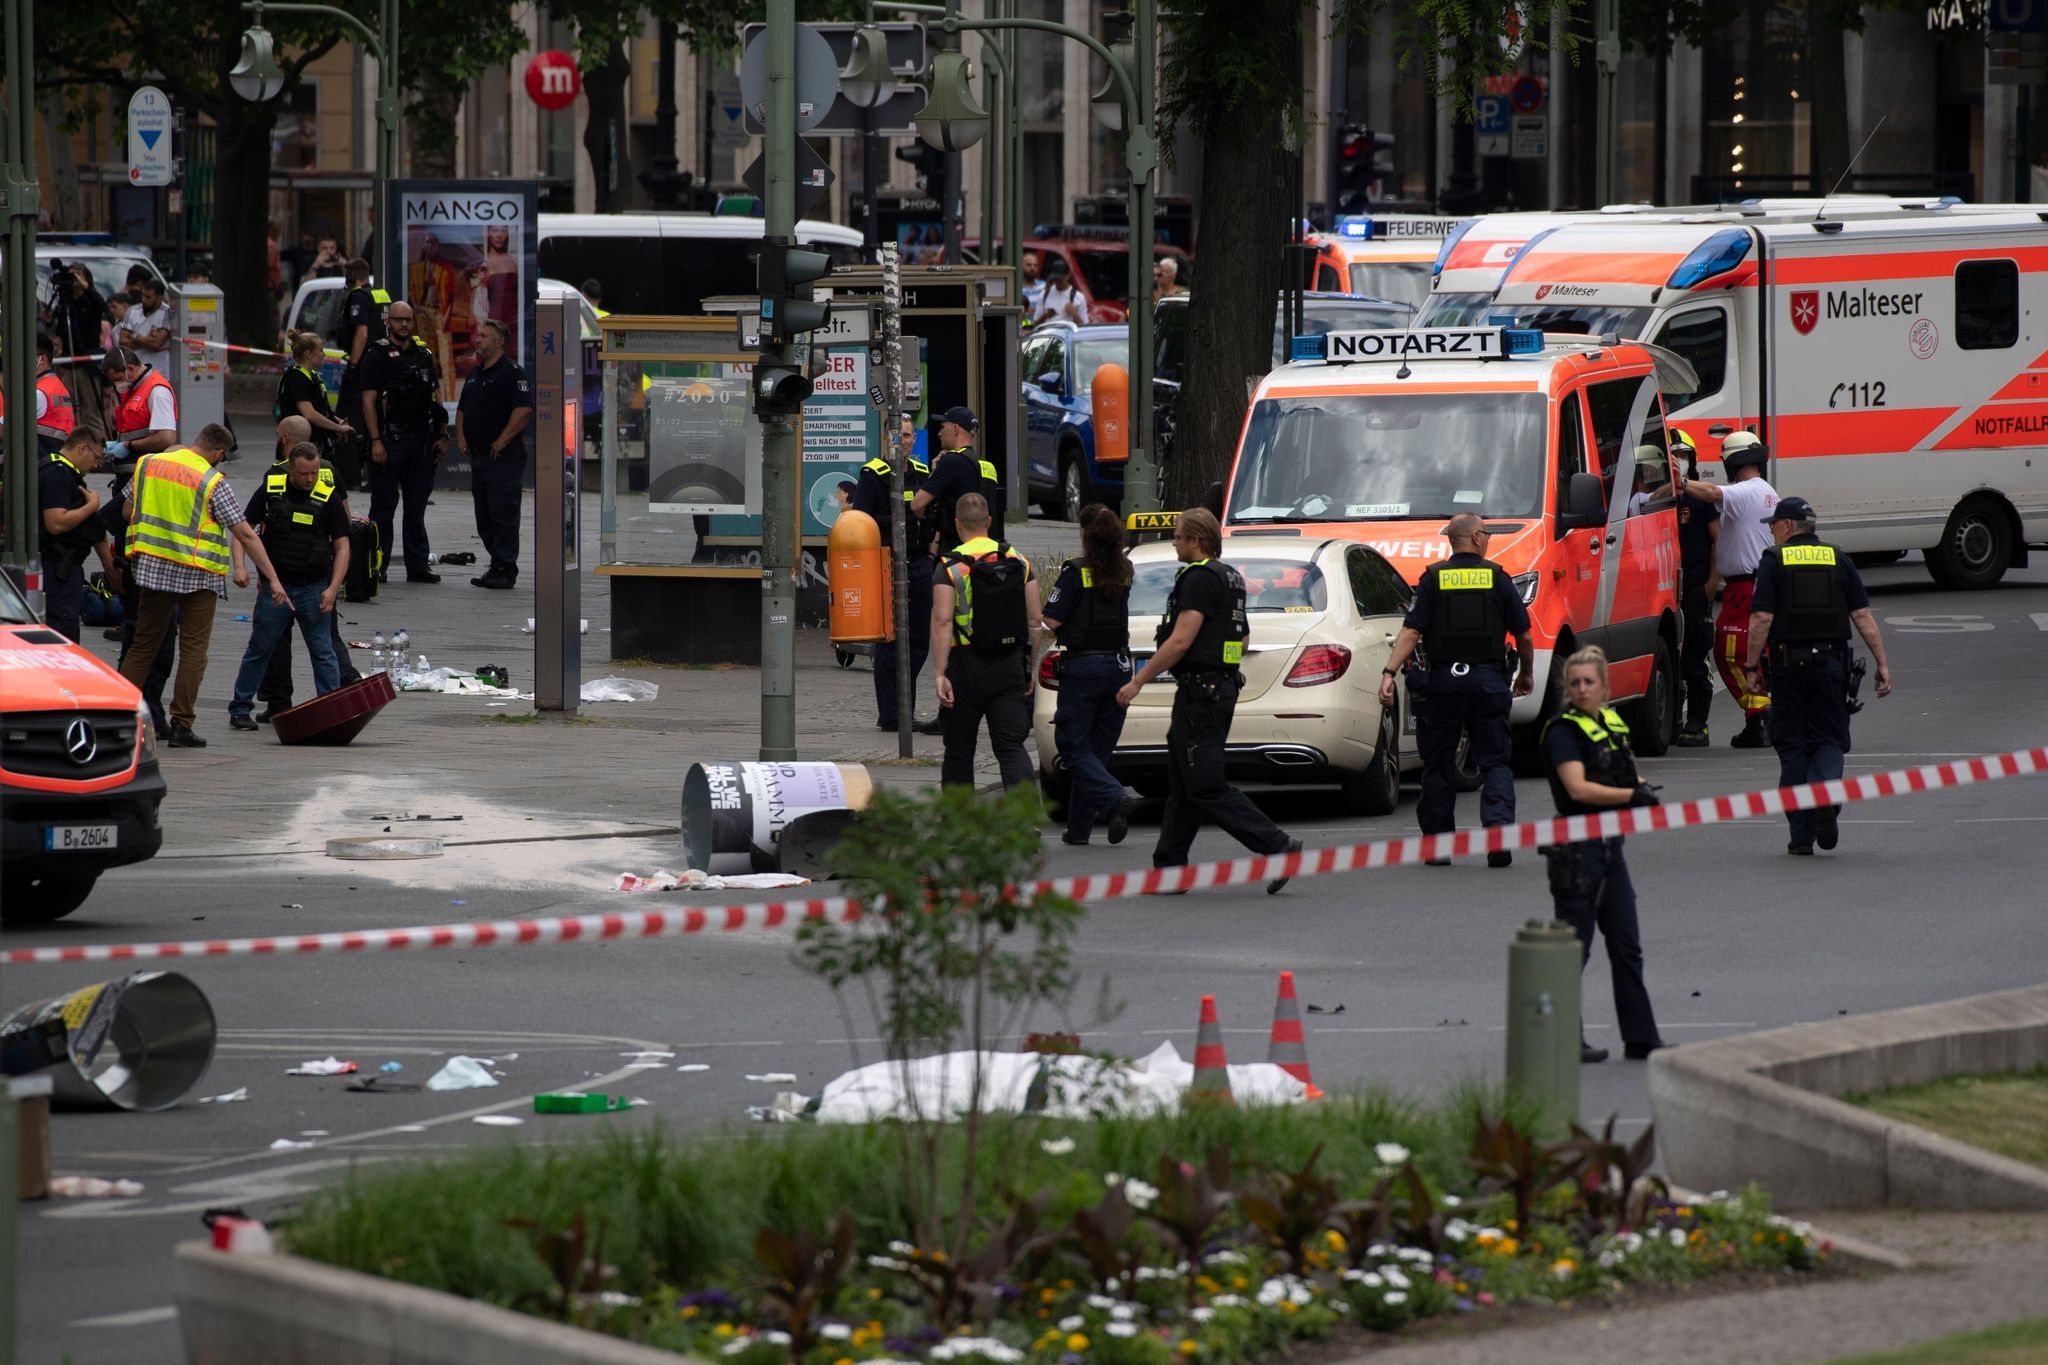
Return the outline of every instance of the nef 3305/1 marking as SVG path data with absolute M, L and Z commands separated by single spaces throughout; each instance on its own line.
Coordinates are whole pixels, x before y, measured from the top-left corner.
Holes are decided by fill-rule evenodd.
M 1829 409 L 1848 408 L 1873 408 L 1886 406 L 1886 382 L 1879 380 L 1869 381 L 1845 381 L 1834 384 L 1828 403 Z

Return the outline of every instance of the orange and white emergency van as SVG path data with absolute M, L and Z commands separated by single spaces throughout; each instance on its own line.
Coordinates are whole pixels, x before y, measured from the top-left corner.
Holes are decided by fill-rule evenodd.
M 1245 422 L 1225 504 L 1225 532 L 1232 542 L 1256 536 L 1334 536 L 1363 542 L 1392 564 L 1411 587 L 1424 567 L 1450 555 L 1442 527 L 1456 513 L 1478 513 L 1493 533 L 1486 554 L 1506 569 L 1530 610 L 1541 685 L 1515 703 L 1512 717 L 1524 742 L 1561 703 L 1562 660 L 1575 648 L 1596 643 L 1608 652 L 1613 696 L 1628 707 L 1639 752 L 1661 754 L 1676 731 L 1681 620 L 1676 519 L 1670 501 L 1632 497 L 1670 484 L 1661 385 L 1693 382 L 1684 362 L 1651 346 L 1546 337 L 1535 330 L 1448 326 L 1296 338 L 1293 359 L 1260 381 Z
M 1753 430 L 1770 448 L 1773 487 L 1813 502 L 1831 541 L 1873 563 L 1921 549 L 1936 581 L 1954 588 L 1988 587 L 2048 540 L 2048 326 L 2033 319 L 2048 316 L 2048 221 L 2033 207 L 1858 199 L 1761 202 L 1688 214 L 1580 219 L 1544 229 L 1516 251 L 1484 315 L 1488 323 L 1650 341 L 1686 357 L 1699 387 L 1665 394 L 1672 424 L 1692 437 L 1702 457 L 1702 478 L 1719 479 L 1719 441 L 1736 430 Z M 1466 240 L 1488 229 L 1482 218 Z
M 1432 269 L 1445 236 L 1466 220 L 1424 215 L 1375 214 L 1339 216 L 1331 232 L 1314 234 L 1309 240 L 1317 248 L 1311 279 L 1303 286 L 1311 290 L 1369 296 L 1399 302 L 1419 309 L 1429 294 Z
M 157 813 L 166 790 L 157 759 L 157 740 L 149 711 L 138 689 L 107 664 L 38 621 L 12 580 L 0 574 L 0 919 L 10 925 L 48 922 L 69 913 L 85 901 L 102 871 L 155 856 L 163 841 Z

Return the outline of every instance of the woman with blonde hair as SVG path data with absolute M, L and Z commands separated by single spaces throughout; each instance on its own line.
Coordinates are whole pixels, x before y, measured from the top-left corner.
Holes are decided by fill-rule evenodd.
M 1070 783 L 1064 843 L 1087 845 L 1096 819 L 1106 817 L 1108 842 L 1118 844 L 1126 836 L 1133 801 L 1106 766 L 1122 733 L 1125 711 L 1116 701 L 1116 692 L 1133 675 L 1129 644 L 1129 593 L 1134 570 L 1124 551 L 1123 527 L 1116 514 L 1098 503 L 1080 508 L 1078 519 L 1084 553 L 1064 564 L 1041 613 L 1046 631 L 1057 636 L 1062 649 L 1054 724 L 1058 751 Z
M 1663 1046 L 1644 980 L 1636 899 L 1619 837 L 1589 839 L 1546 848 L 1555 917 L 1572 925 L 1582 945 L 1582 967 L 1589 957 L 1596 927 L 1605 939 L 1625 1057 L 1640 1061 Z M 1566 705 L 1545 725 L 1542 746 L 1550 788 L 1560 816 L 1597 815 L 1609 809 L 1658 805 L 1656 794 L 1637 776 L 1626 723 L 1609 705 L 1607 657 L 1599 647 L 1586 647 L 1567 658 L 1564 679 Z M 1607 1060 L 1608 1050 L 1587 1044 L 1581 1022 L 1581 1061 L 1589 1064 Z

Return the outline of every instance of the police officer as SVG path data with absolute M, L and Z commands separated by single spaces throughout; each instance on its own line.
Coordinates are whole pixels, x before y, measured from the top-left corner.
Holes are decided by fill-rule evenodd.
M 382 341 L 386 334 L 386 313 L 392 299 L 386 290 L 371 287 L 369 261 L 358 256 L 346 264 L 347 291 L 332 342 L 347 358 L 339 389 L 339 408 L 344 419 L 354 426 L 361 403 L 363 365 L 372 345 Z M 360 476 L 365 455 L 359 439 L 353 435 L 342 438 L 348 449 L 343 453 L 342 470 Z M 387 555 L 391 545 L 387 537 L 384 544 Z
M 488 589 L 511 589 L 517 583 L 522 485 L 526 460 L 525 433 L 533 414 L 532 386 L 524 370 L 506 354 L 511 333 L 503 322 L 489 318 L 480 324 L 476 340 L 477 363 L 464 382 L 456 418 L 457 444 L 469 454 L 477 531 L 491 561 L 485 574 L 471 579 L 473 585 Z
M 1673 742 L 1680 747 L 1703 747 L 1709 743 L 1708 720 L 1713 692 L 1713 676 L 1707 662 L 1713 640 L 1712 603 L 1722 584 L 1715 561 L 1721 532 L 1719 505 L 1685 490 L 1681 484 L 1676 503 L 1681 569 L 1681 604 L 1683 627 L 1681 672 L 1686 694 L 1685 718 Z M 1685 482 L 1697 480 L 1697 451 L 1690 437 L 1674 428 L 1674 453 L 1682 452 L 1686 461 Z
M 1767 715 L 1771 700 L 1762 678 L 1744 670 L 1755 576 L 1760 558 L 1772 539 L 1764 524 L 1780 499 L 1765 477 L 1769 450 L 1753 432 L 1742 431 L 1726 436 L 1719 453 L 1729 481 L 1725 486 L 1687 478 L 1684 493 L 1716 504 L 1722 515 L 1721 531 L 1716 542 L 1716 566 L 1724 585 L 1716 625 L 1716 663 L 1724 682 L 1744 713 L 1744 729 L 1729 741 L 1735 748 L 1760 748 L 1769 743 Z
M 272 500 L 287 496 L 292 470 L 292 453 L 302 445 L 320 448 L 311 438 L 309 425 L 303 417 L 287 417 L 279 422 L 276 458 L 266 471 L 261 489 L 251 499 L 244 511 L 252 525 L 263 527 Z M 255 697 L 265 708 L 253 718 L 257 724 L 270 724 L 278 713 L 293 707 L 291 629 L 280 630 Z M 325 518 L 330 501 L 346 524 L 349 515 L 345 484 L 330 462 L 322 458 L 315 480 L 318 510 Z M 340 630 L 339 610 L 328 613 L 327 627 L 342 687 L 361 680 Z
M 909 651 L 912 695 L 930 649 L 934 566 L 928 554 L 912 553 L 905 563 L 908 586 Z M 890 508 L 892 465 L 888 457 L 878 456 L 862 465 L 848 506 L 873 517 L 879 528 L 883 548 L 893 548 L 893 524 Z M 898 648 L 893 640 L 874 644 L 873 677 L 877 706 L 877 729 L 892 732 L 899 726 L 898 679 Z M 915 456 L 913 419 L 905 415 L 895 441 L 895 458 L 903 465 L 906 540 L 917 543 L 919 523 L 909 510 L 929 475 L 929 467 Z
M 1005 789 L 1033 782 L 1034 772 L 1024 744 L 1029 732 L 1034 644 L 1042 624 L 1039 591 L 1028 559 L 1005 543 L 991 538 L 988 508 L 980 495 L 969 493 L 956 503 L 957 546 L 947 554 L 934 581 L 931 633 L 938 700 L 945 712 L 941 784 L 973 786 L 973 753 L 983 717 L 987 719 L 991 746 Z
M 440 368 L 433 354 L 413 334 L 413 309 L 403 300 L 390 304 L 385 315 L 386 337 L 367 348 L 361 369 L 362 405 L 370 447 L 372 493 L 369 519 L 377 525 L 388 566 L 391 558 L 393 514 L 403 499 L 404 559 L 407 582 L 438 583 L 441 577 L 430 567 L 425 508 L 432 491 L 435 465 L 445 449 L 446 415 L 439 402 Z
M 354 425 L 336 414 L 319 373 L 324 360 L 324 347 L 317 333 L 303 332 L 292 335 L 289 345 L 292 363 L 281 375 L 273 409 L 280 422 L 295 419 L 305 425 L 309 435 L 298 439 L 309 439 L 322 448 L 344 488 L 359 481 L 360 470 Z M 277 455 L 282 463 L 291 445 L 281 445 Z M 360 408 L 342 408 L 343 414 Z
M 1877 696 L 1888 696 L 1892 687 L 1883 642 L 1862 582 L 1850 556 L 1817 538 L 1817 514 L 1805 498 L 1782 498 L 1765 520 L 1775 544 L 1760 555 L 1749 619 L 1747 671 L 1754 679 L 1764 658 L 1769 658 L 1772 702 L 1770 717 L 1771 740 L 1781 760 L 1780 786 L 1840 779 L 1850 746 L 1851 624 L 1863 639 L 1875 663 Z M 1837 846 L 1839 806 L 1785 812 L 1790 828 L 1789 854 L 1810 857 L 1816 844 L 1826 851 Z
M 267 475 L 265 486 L 249 499 L 247 519 L 256 525 L 287 599 L 283 604 L 260 595 L 252 610 L 252 632 L 236 678 L 228 712 L 231 729 L 252 732 L 260 727 L 250 713 L 257 687 L 275 656 L 278 641 L 297 623 L 306 642 L 317 694 L 331 693 L 343 684 L 333 642 L 337 638 L 335 618 L 350 555 L 349 522 L 344 495 L 316 446 L 308 442 L 295 446 L 287 457 L 283 479 Z
M 1044 607 L 1045 627 L 1060 640 L 1059 683 L 1054 716 L 1055 743 L 1069 780 L 1065 844 L 1087 845 L 1096 819 L 1106 818 L 1108 843 L 1119 844 L 1126 835 L 1134 801 L 1108 769 L 1127 715 L 1113 695 L 1133 675 L 1129 644 L 1129 594 L 1135 571 L 1124 551 L 1123 527 L 1116 514 L 1103 505 L 1090 504 L 1078 510 L 1083 556 L 1065 562 Z
M 1635 895 L 1622 849 L 1622 837 L 1585 840 L 1546 848 L 1555 917 L 1572 925 L 1582 945 L 1582 968 L 1589 957 L 1595 928 L 1605 937 L 1624 1056 L 1640 1061 L 1663 1046 L 1645 984 Z M 1572 654 L 1565 665 L 1565 705 L 1545 726 L 1542 741 L 1547 777 L 1559 816 L 1596 815 L 1611 808 L 1659 805 L 1654 792 L 1637 777 L 1626 724 L 1607 704 L 1609 689 L 1605 652 L 1590 646 Z M 1607 1060 L 1608 1050 L 1587 1045 L 1581 1024 L 1581 1061 L 1589 1064 Z
M 97 468 L 102 444 L 88 433 L 76 431 L 59 451 L 42 457 L 38 470 L 39 546 L 48 626 L 76 643 L 80 638 L 81 616 L 86 586 L 84 563 L 95 552 L 110 566 L 112 557 L 105 545 L 105 531 L 99 519 L 100 495 L 87 487 L 86 476 Z
M 1221 561 L 1221 524 L 1206 508 L 1190 508 L 1179 515 L 1172 544 L 1181 566 L 1167 601 L 1152 658 L 1115 694 L 1118 705 L 1128 708 L 1144 686 L 1170 670 L 1176 687 L 1168 735 L 1168 795 L 1152 863 L 1159 868 L 1184 866 L 1205 816 L 1257 854 L 1274 855 L 1301 851 L 1302 841 L 1290 837 L 1226 779 L 1224 752 L 1242 682 L 1240 666 L 1249 629 L 1244 582 L 1238 571 Z M 1278 876 L 1267 883 L 1267 894 L 1276 894 L 1289 879 Z
M 962 405 L 948 409 L 938 420 L 939 455 L 931 461 L 928 480 L 912 502 L 912 511 L 928 519 L 934 535 L 942 541 L 953 533 L 954 505 L 960 497 L 972 492 L 982 496 L 990 510 L 990 537 L 1003 540 L 1006 494 L 994 464 L 973 449 L 972 444 L 979 423 L 972 410 Z
M 1424 767 L 1417 816 L 1424 835 L 1449 833 L 1454 829 L 1457 788 L 1456 756 L 1460 735 L 1469 736 L 1469 753 L 1481 774 L 1481 817 L 1485 827 L 1513 824 L 1515 811 L 1509 718 L 1513 699 L 1533 691 L 1534 655 L 1529 614 L 1505 569 L 1483 556 L 1490 534 L 1478 514 L 1460 513 L 1443 528 L 1453 554 L 1423 571 L 1382 679 L 1379 695 L 1383 708 L 1396 705 L 1395 680 L 1421 644 L 1425 659 L 1408 673 L 1408 696 L 1417 724 L 1417 746 Z M 1511 688 L 1508 678 L 1504 641 L 1512 633 L 1520 662 Z M 1488 852 L 1488 867 L 1510 866 L 1512 852 L 1504 849 Z M 1449 858 L 1438 858 L 1431 865 L 1448 865 Z

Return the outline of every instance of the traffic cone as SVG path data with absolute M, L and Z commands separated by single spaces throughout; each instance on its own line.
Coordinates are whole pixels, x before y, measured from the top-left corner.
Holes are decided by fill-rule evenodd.
M 1281 971 L 1278 992 L 1270 1037 L 1268 1060 L 1304 1083 L 1309 1099 L 1321 1099 L 1325 1095 L 1313 1082 L 1305 1048 L 1305 1039 L 1292 971 Z
M 1234 1104 L 1227 1068 L 1228 1064 L 1215 1001 L 1213 995 L 1204 995 L 1201 1000 L 1198 1034 L 1194 1062 L 1194 1074 L 1187 1097 L 1188 1102 L 1207 1102 L 1228 1105 Z

